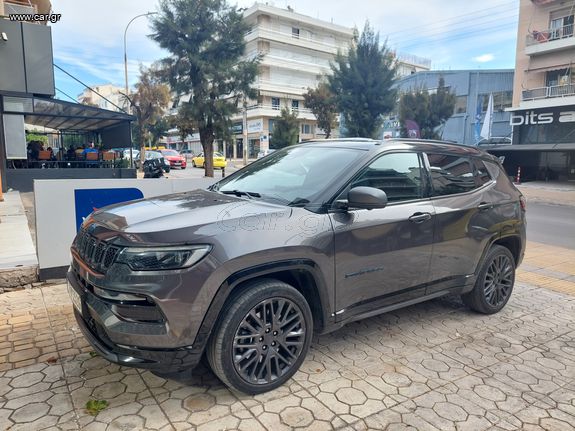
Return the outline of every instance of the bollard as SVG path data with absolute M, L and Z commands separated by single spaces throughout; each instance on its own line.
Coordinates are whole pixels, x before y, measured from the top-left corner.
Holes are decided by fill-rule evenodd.
M 522 167 L 518 166 L 517 175 L 516 174 L 516 179 L 515 183 L 518 184 L 522 184 L 520 183 L 521 173 L 521 168 Z
M 222 173 L 222 178 L 226 177 L 225 176 L 225 168 L 224 167 L 221 169 Z

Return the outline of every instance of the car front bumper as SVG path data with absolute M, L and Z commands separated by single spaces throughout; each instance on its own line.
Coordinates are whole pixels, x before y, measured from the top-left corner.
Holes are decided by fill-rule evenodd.
M 82 332 L 90 344 L 98 354 L 110 361 L 119 365 L 149 369 L 165 373 L 178 371 L 195 367 L 199 362 L 203 353 L 203 349 L 190 346 L 175 348 L 157 348 L 141 347 L 114 343 L 107 332 L 111 330 L 107 325 L 108 321 L 113 320 L 112 314 L 106 306 L 105 302 L 88 289 L 84 287 L 75 272 L 71 269 L 67 275 L 68 288 L 73 301 L 75 318 Z M 151 337 L 159 336 L 150 334 Z

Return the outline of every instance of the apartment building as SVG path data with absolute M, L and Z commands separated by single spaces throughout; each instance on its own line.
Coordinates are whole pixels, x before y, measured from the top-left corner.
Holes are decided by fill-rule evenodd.
M 121 107 L 125 112 L 129 106 L 121 93 L 125 93 L 125 88 L 111 84 L 110 83 L 92 86 L 93 91 L 87 88 L 77 97 L 78 102 L 80 103 L 119 112 Z
M 431 59 L 425 58 L 411 54 L 405 53 L 396 53 L 397 67 L 397 76 L 401 78 L 420 72 L 430 71 L 431 67 Z
M 246 57 L 252 57 L 258 54 L 262 54 L 259 75 L 254 85 L 258 92 L 257 100 L 248 101 L 247 114 L 248 157 L 255 157 L 259 151 L 268 149 L 273 135 L 274 119 L 279 116 L 282 107 L 287 107 L 297 112 L 300 120 L 300 140 L 323 136 L 323 132 L 317 128 L 315 116 L 304 105 L 303 94 L 310 88 L 316 87 L 322 77 L 330 72 L 330 61 L 333 61 L 338 51 L 345 52 L 353 38 L 353 29 L 296 13 L 291 8 L 283 9 L 263 4 L 256 4 L 244 11 L 244 19 L 250 26 L 250 30 L 246 35 Z M 234 117 L 233 130 L 235 134 L 234 155 L 240 157 L 243 153 L 243 122 L 241 113 Z
M 520 0 L 520 5 L 513 101 L 510 122 L 513 128 L 512 145 L 507 148 L 496 148 L 492 152 L 506 156 L 506 165 L 513 174 L 520 166 L 525 179 L 560 180 L 575 180 L 575 41 L 574 24 L 575 0 Z
M 12 14 L 48 14 L 51 10 L 51 4 L 50 0 L 0 0 L 0 16 L 8 16 Z M 35 23 L 46 25 L 48 21 L 43 21 L 35 21 Z

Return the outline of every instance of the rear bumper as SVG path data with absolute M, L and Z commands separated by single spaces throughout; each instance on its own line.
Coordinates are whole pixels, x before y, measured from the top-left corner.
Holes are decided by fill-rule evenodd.
M 74 312 L 76 320 L 82 332 L 90 344 L 98 354 L 110 361 L 119 365 L 149 369 L 164 372 L 178 371 L 195 367 L 199 363 L 204 350 L 193 346 L 189 346 L 177 348 L 159 348 L 155 349 L 124 345 L 114 343 L 107 334 L 104 322 L 94 308 L 90 304 L 100 300 L 93 293 L 81 286 L 75 274 L 69 270 L 67 277 L 69 288 L 77 292 L 81 299 L 81 312 L 75 307 Z

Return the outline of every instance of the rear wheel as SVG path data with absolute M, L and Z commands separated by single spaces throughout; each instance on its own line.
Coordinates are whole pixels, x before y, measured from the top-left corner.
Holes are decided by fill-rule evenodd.
M 196 166 L 195 161 L 192 161 L 192 165 L 195 169 Z
M 310 345 L 313 329 L 313 320 L 309 306 L 303 295 L 290 285 L 276 280 L 260 280 L 248 286 L 230 300 L 224 310 L 207 347 L 207 358 L 214 373 L 228 386 L 248 394 L 262 393 L 277 388 L 287 381 L 298 369 L 305 358 Z
M 472 291 L 466 294 L 462 295 L 462 299 L 466 305 L 475 311 L 485 314 L 492 314 L 501 310 L 507 303 L 511 295 L 513 289 L 515 277 L 515 264 L 514 257 L 508 249 L 499 245 L 494 245 L 488 252 L 483 262 L 474 287 Z

